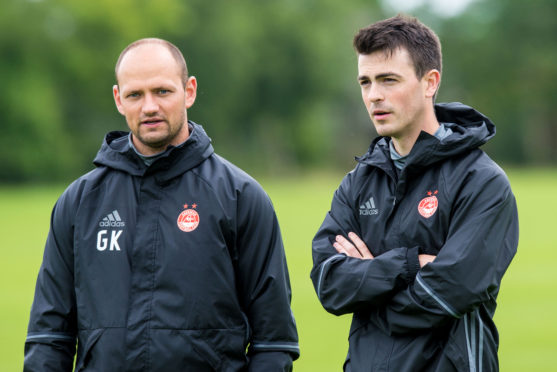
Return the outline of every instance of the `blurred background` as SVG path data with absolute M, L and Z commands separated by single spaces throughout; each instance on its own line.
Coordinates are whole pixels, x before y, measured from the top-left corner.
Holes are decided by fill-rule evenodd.
M 258 178 L 273 200 L 282 229 L 293 291 L 292 307 L 297 320 L 302 354 L 294 366 L 297 371 L 340 371 L 346 353 L 350 316 L 335 317 L 325 312 L 317 300 L 308 274 L 312 264 L 310 242 L 330 205 L 331 196 L 345 173 L 354 167 L 354 156 L 364 154 L 375 132 L 361 100 L 357 79 L 357 62 L 351 39 L 358 29 L 401 12 L 418 17 L 441 36 L 444 58 L 443 79 L 437 101 L 462 101 L 489 116 L 497 126 L 497 136 L 482 148 L 507 171 L 519 206 L 521 233 L 519 251 L 504 279 L 495 320 L 501 333 L 500 359 L 502 371 L 550 371 L 557 365 L 557 301 L 553 295 L 557 286 L 557 235 L 552 233 L 556 225 L 557 195 L 557 46 L 557 0 L 281 0 L 107 0 L 85 1 L 63 0 L 0 0 L 0 212 L 0 330 L 0 371 L 22 370 L 24 341 L 37 272 L 40 265 L 52 207 L 68 183 L 93 168 L 92 161 L 107 131 L 128 129 L 113 103 L 114 65 L 121 50 L 132 41 L 145 37 L 160 37 L 172 41 L 183 51 L 191 74 L 196 76 L 199 84 L 196 104 L 188 111 L 189 118 L 203 125 L 213 140 L 216 151 Z
M 234 0 L 85 1 L 61 0 L 2 0 L 0 7 L 0 111 L 1 115 L 0 158 L 0 183 L 48 181 L 69 181 L 92 168 L 92 161 L 106 131 L 128 128 L 114 106 L 111 90 L 114 80 L 113 68 L 120 51 L 137 38 L 156 36 L 170 40 L 183 50 L 190 72 L 198 78 L 200 93 L 188 116 L 206 128 L 218 152 L 252 173 L 273 175 L 296 174 L 309 168 L 348 169 L 353 166 L 353 156 L 363 154 L 375 134 L 361 100 L 357 83 L 356 57 L 351 44 L 356 31 L 374 21 L 403 12 L 417 16 L 436 31 L 442 40 L 444 59 L 443 81 L 437 101 L 460 101 L 475 107 L 491 118 L 498 127 L 497 136 L 484 148 L 497 162 L 514 165 L 557 165 L 557 83 L 557 3 L 553 0 L 407 0 L 403 1 L 387 0 Z

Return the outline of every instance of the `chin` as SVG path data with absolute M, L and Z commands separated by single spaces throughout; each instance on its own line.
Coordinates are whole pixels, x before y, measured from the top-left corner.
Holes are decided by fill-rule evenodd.
M 393 134 L 392 131 L 379 125 L 375 125 L 375 129 L 378 135 L 381 136 L 385 137 L 389 137 Z

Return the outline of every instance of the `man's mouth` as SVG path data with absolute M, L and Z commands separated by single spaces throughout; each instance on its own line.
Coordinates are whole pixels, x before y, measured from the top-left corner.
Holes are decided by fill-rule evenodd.
M 142 126 L 143 125 L 147 125 L 150 126 L 157 125 L 165 121 L 161 118 L 152 118 L 145 120 L 141 121 Z
M 391 113 L 391 112 L 383 110 L 377 109 L 378 110 L 374 110 L 372 113 L 373 118 L 377 120 L 383 120 L 387 118 Z

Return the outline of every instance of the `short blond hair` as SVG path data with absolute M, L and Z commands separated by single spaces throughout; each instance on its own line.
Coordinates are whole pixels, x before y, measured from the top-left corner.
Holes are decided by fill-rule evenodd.
M 157 38 L 144 38 L 135 41 L 127 46 L 120 54 L 115 66 L 115 78 L 118 83 L 118 73 L 122 59 L 129 51 L 139 46 L 147 44 L 159 44 L 165 46 L 169 51 L 179 66 L 181 72 L 181 76 L 182 82 L 185 88 L 188 78 L 188 71 L 186 62 L 184 57 L 180 50 L 173 44 L 169 41 Z

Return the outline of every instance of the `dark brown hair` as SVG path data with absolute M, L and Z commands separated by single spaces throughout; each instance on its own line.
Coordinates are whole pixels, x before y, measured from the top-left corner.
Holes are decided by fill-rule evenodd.
M 441 74 L 442 66 L 442 60 L 441 45 L 439 39 L 435 33 L 428 27 L 415 18 L 402 15 L 397 16 L 374 23 L 362 29 L 355 35 L 353 43 L 355 48 L 359 54 L 369 54 L 379 51 L 385 52 L 389 56 L 398 49 L 403 48 L 407 50 L 413 62 L 416 75 L 418 78 L 422 78 L 426 72 L 436 68 Z
M 165 46 L 169 51 L 178 64 L 181 71 L 181 76 L 183 84 L 185 87 L 188 79 L 188 71 L 187 67 L 186 62 L 183 55 L 179 49 L 173 44 L 165 40 L 157 38 L 143 38 L 145 39 L 140 39 L 128 45 L 121 53 L 119 57 L 115 66 L 115 74 L 117 82 L 118 80 L 118 72 L 121 62 L 123 58 L 130 50 L 135 48 L 141 45 L 148 44 L 159 44 Z

